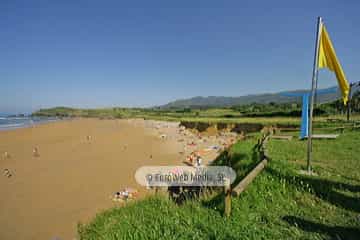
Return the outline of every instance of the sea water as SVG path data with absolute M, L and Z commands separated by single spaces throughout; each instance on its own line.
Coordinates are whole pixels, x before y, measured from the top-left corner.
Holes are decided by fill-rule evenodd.
M 26 116 L 22 117 L 4 116 L 0 116 L 0 131 L 2 130 L 6 130 L 20 128 L 30 127 L 34 125 L 48 122 L 57 121 L 60 119 L 53 117 L 34 117 Z

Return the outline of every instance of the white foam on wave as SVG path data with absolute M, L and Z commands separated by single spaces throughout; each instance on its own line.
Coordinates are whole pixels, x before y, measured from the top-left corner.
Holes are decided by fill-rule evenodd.
M 12 120 L 26 120 L 30 118 L 27 117 L 8 117 L 3 119 Z
M 26 124 L 22 123 L 15 123 L 17 124 L 13 123 L 15 124 L 0 124 L 0 128 L 8 128 L 22 126 Z
M 54 122 L 59 120 L 57 119 L 46 119 L 20 118 L 19 117 L 13 118 L 6 118 L 8 117 L 2 118 L 1 116 L 0 121 L 0 130 L 7 130 L 19 128 L 28 127 L 35 125 L 36 125 L 49 122 Z

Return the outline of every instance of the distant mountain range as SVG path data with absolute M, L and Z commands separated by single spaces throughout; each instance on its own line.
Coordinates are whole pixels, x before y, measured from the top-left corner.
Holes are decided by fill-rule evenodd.
M 294 90 L 292 91 L 287 91 L 275 93 L 257 94 L 235 97 L 215 96 L 211 96 L 205 97 L 199 96 L 187 99 L 176 100 L 166 104 L 158 107 L 165 109 L 174 108 L 185 108 L 220 107 L 229 107 L 239 105 L 244 105 L 248 104 L 257 103 L 264 104 L 272 102 L 277 103 L 300 102 L 301 96 L 295 97 L 289 95 L 299 95 L 303 93 L 309 92 L 309 90 Z M 317 103 L 323 103 L 333 101 L 340 98 L 340 93 L 337 86 L 333 86 L 328 88 L 319 90 L 319 91 L 327 93 L 317 95 Z

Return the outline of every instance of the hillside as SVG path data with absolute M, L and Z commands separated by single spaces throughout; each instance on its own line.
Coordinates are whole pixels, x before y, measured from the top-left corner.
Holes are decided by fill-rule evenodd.
M 182 99 L 174 101 L 159 107 L 166 109 L 170 108 L 187 108 L 210 107 L 229 107 L 239 105 L 245 105 L 255 103 L 266 104 L 271 102 L 278 103 L 300 102 L 302 97 L 291 97 L 288 95 L 304 93 L 309 90 L 295 90 L 293 91 L 287 91 L 275 93 L 271 93 L 248 95 L 236 97 L 215 96 L 211 96 L 205 97 L 199 96 L 187 99 Z M 329 93 L 323 94 L 318 96 L 318 102 L 322 103 L 336 100 L 339 96 L 336 86 L 324 89 L 322 91 L 330 91 L 336 89 L 336 93 Z
M 41 109 L 33 113 L 32 116 L 61 117 L 88 117 L 111 118 L 142 118 L 164 120 L 189 120 L 189 118 L 193 118 L 205 120 L 219 120 L 249 117 L 297 117 L 301 116 L 301 94 L 305 92 L 304 90 L 298 90 L 296 91 L 290 91 L 273 94 L 262 94 L 237 97 L 197 97 L 189 99 L 175 101 L 159 107 L 147 108 L 124 108 L 120 107 L 87 109 L 79 108 L 57 107 L 46 109 Z M 324 103 L 320 105 L 316 104 L 315 115 L 330 115 L 343 113 L 345 110 L 336 87 L 318 90 L 324 93 L 317 96 L 317 103 Z M 353 113 L 360 112 L 359 97 L 359 92 L 355 89 L 355 97 L 351 104 L 351 109 Z

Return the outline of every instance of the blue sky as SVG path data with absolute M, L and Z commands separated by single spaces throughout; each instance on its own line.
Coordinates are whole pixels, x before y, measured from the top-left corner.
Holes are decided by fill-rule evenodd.
M 273 92 L 285 90 L 310 88 L 314 49 L 316 17 L 322 15 L 346 74 L 350 81 L 360 80 L 359 56 L 360 50 L 360 1 L 337 1 L 333 0 L 319 1 L 195 1 L 155 1 L 27 1 L 1 0 L 0 8 L 0 112 L 29 112 L 40 108 L 56 106 L 91 107 L 118 106 L 149 106 L 163 104 L 176 99 L 197 96 L 237 96 L 256 93 Z M 335 77 L 325 70 L 320 72 L 319 87 L 336 85 Z

